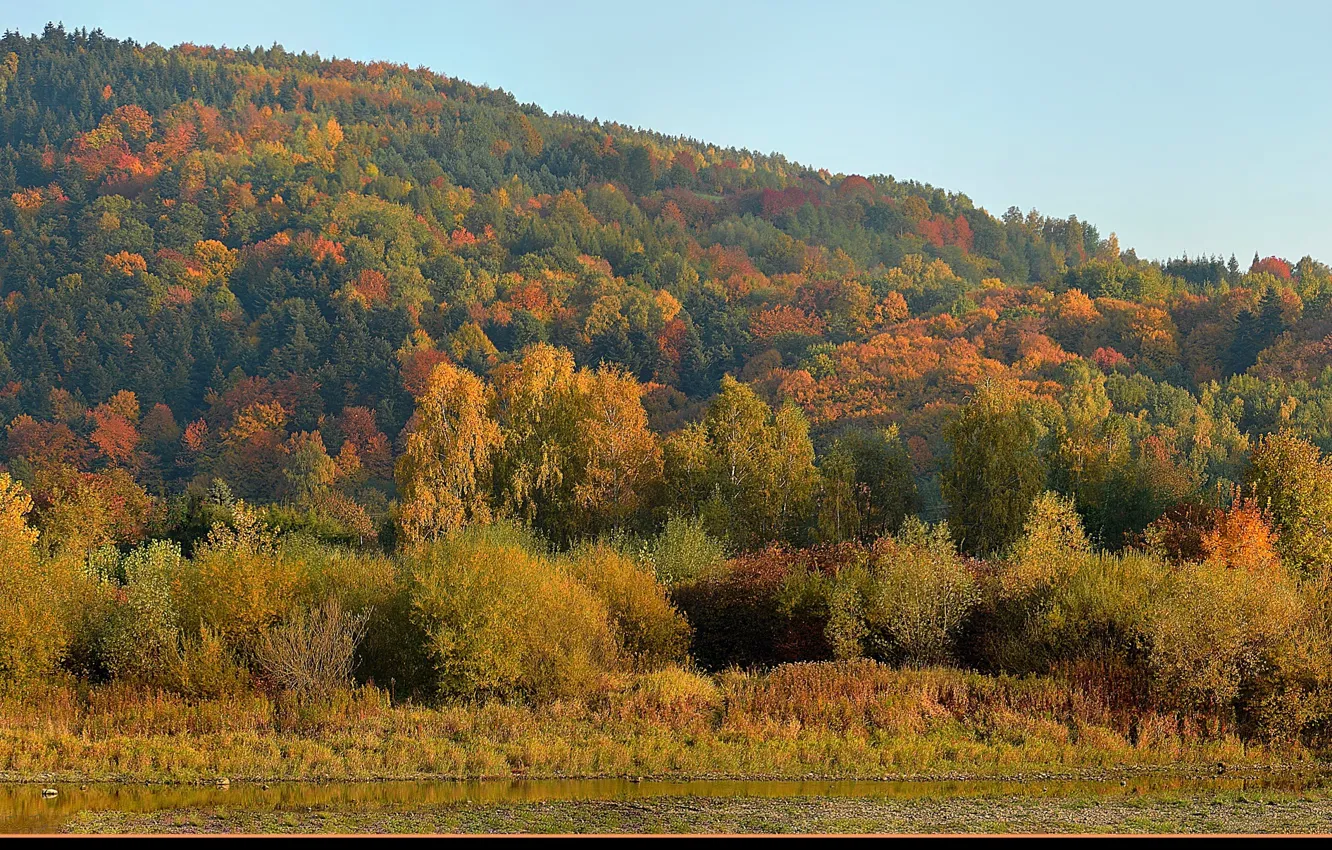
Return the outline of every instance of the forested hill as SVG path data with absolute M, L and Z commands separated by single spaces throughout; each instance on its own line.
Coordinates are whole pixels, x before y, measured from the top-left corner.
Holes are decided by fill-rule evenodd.
M 1323 447 L 1332 445 L 1329 268 L 1309 258 L 1142 260 L 1087 222 L 1009 210 L 997 218 L 960 194 L 887 177 L 831 174 L 782 159 L 555 113 L 428 70 L 252 49 L 143 45 L 53 26 L 39 36 L 0 39 L 0 400 L 6 468 L 32 492 L 43 532 L 93 545 L 206 528 L 208 502 L 241 498 L 282 507 L 285 522 L 356 540 L 389 523 L 396 459 L 407 491 L 432 481 L 451 493 L 449 507 L 407 500 L 402 525 L 422 534 L 454 518 L 517 512 L 557 538 L 653 523 L 676 511 L 701 514 L 737 545 L 838 539 L 889 528 L 913 509 L 942 518 L 949 489 L 938 482 L 952 450 L 945 425 L 980 387 L 998 387 L 1047 485 L 1072 495 L 1095 537 L 1117 546 L 1173 505 L 1231 492 L 1258 434 L 1292 427 Z M 455 459 L 412 419 L 418 396 L 477 417 L 474 443 Z M 537 412 L 543 386 L 565 398 L 563 431 Z

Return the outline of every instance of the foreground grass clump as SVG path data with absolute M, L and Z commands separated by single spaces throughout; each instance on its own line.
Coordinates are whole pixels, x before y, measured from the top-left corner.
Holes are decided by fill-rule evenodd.
M 1282 763 L 1310 759 L 1302 749 L 1275 751 L 1244 744 L 1223 730 L 1205 729 L 1175 714 L 1127 716 L 1090 691 L 1047 678 L 990 677 L 947 669 L 896 670 L 872 661 L 783 665 L 766 674 L 727 672 L 713 680 L 673 666 L 643 675 L 625 674 L 598 698 L 553 701 L 539 707 L 495 701 L 446 703 L 434 708 L 391 704 L 384 692 L 367 686 L 292 710 L 263 695 L 201 700 L 110 685 L 97 687 L 47 686 L 0 699 L 0 775 L 13 779 L 192 781 L 223 775 L 259 779 L 361 779 L 433 777 L 670 776 L 761 776 L 1010 775 L 1033 772 L 1093 772 L 1115 767 Z

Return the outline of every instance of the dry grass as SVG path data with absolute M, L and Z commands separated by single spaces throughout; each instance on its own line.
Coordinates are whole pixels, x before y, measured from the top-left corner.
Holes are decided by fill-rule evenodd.
M 1118 767 L 1288 763 L 1312 758 L 1305 750 L 1269 751 L 1179 721 L 1172 715 L 1145 714 L 1130 726 L 1096 696 L 1046 678 L 995 678 L 945 669 L 897 670 L 870 662 L 788 665 L 766 674 L 728 673 L 714 680 L 677 668 L 625 679 L 620 687 L 600 700 L 557 702 L 537 708 L 499 703 L 456 703 L 434 708 L 389 704 L 384 692 L 369 688 L 336 694 L 292 733 L 274 702 L 259 695 L 202 701 L 114 686 L 87 689 L 53 686 L 0 698 L 0 774 L 11 779 L 47 778 L 145 781 L 191 781 L 220 776 L 274 779 L 356 779 L 525 776 L 762 776 L 1007 775 L 1036 772 L 1086 772 Z

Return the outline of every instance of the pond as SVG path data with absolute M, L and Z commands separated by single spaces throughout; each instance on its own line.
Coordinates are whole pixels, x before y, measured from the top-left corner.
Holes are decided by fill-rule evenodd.
M 1176 777 L 1143 775 L 1109 780 L 920 780 L 898 781 L 862 780 L 671 780 L 581 779 L 438 781 L 232 783 L 224 788 L 214 785 L 48 784 L 0 783 L 0 834 L 57 832 L 72 817 L 81 812 L 116 811 L 147 813 L 173 810 L 219 808 L 273 812 L 302 812 L 316 808 L 348 811 L 367 806 L 408 809 L 431 805 L 516 803 L 573 800 L 631 800 L 664 797 L 726 798 L 731 797 L 790 798 L 800 797 L 930 799 L 1029 796 L 1092 798 L 1151 794 L 1259 790 L 1303 791 L 1327 786 L 1326 776 L 1311 774 L 1272 774 L 1255 776 Z M 55 788 L 55 797 L 43 797 L 43 788 Z

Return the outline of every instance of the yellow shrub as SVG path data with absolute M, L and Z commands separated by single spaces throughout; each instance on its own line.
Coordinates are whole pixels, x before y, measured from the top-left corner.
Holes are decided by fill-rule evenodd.
M 525 547 L 518 531 L 501 526 L 469 529 L 444 540 L 416 548 L 405 555 L 413 576 L 413 608 L 428 637 L 428 647 L 437 669 L 439 691 L 449 694 L 519 696 L 540 700 L 588 695 L 599 689 L 605 673 L 619 666 L 619 653 L 609 613 L 599 599 L 559 565 Z
M 167 655 L 160 678 L 167 688 L 189 697 L 211 699 L 231 697 L 246 692 L 250 683 L 250 675 L 218 633 L 203 626 L 196 635 L 182 638 Z
M 1048 491 L 1037 497 L 1027 518 L 1023 533 L 1001 565 L 1000 580 L 1003 593 L 1008 598 L 1019 598 L 1056 584 L 1060 577 L 1068 572 L 1072 564 L 1091 550 L 1072 500 Z
M 34 548 L 36 533 L 28 526 L 25 517 L 33 505 L 23 488 L 6 474 L 0 473 L 0 681 L 23 681 L 51 672 L 63 658 L 72 636 L 71 619 L 67 604 L 75 598 L 83 577 L 77 561 L 66 558 L 40 558 Z
M 1271 570 L 1258 573 L 1208 563 L 1184 566 L 1172 573 L 1152 610 L 1150 624 L 1152 666 L 1166 701 L 1184 708 L 1216 710 L 1231 707 L 1244 687 L 1266 672 L 1275 656 L 1288 643 L 1303 619 L 1301 600 L 1282 570 Z
M 202 627 L 213 631 L 226 646 L 246 657 L 250 655 L 265 630 L 284 617 L 296 602 L 301 575 L 299 561 L 282 556 L 275 546 L 272 535 L 242 502 L 235 509 L 234 528 L 216 525 L 204 546 L 197 550 L 184 572 L 182 585 L 181 620 L 186 634 L 197 634 Z
M 361 552 L 300 540 L 284 542 L 280 549 L 281 556 L 297 565 L 302 576 L 300 595 L 308 602 L 319 602 L 331 598 L 336 599 L 345 611 L 355 614 L 365 614 L 386 607 L 399 588 L 398 569 L 392 559 L 376 553 Z
M 52 673 L 64 656 L 74 633 L 69 603 L 79 596 L 78 589 L 84 581 L 78 562 L 68 558 L 42 559 L 30 547 L 9 545 L 0 548 L 0 681 L 22 681 Z
M 577 550 L 566 562 L 571 573 L 594 593 L 608 609 L 625 652 L 642 670 L 684 658 L 688 650 L 690 631 L 688 624 L 670 601 L 664 588 L 651 573 L 641 568 L 631 559 L 606 544 L 597 544 Z
M 38 532 L 27 523 L 27 516 L 33 508 L 32 500 L 21 484 L 12 480 L 8 473 L 0 473 L 0 544 L 32 547 L 38 540 Z
M 639 675 L 624 697 L 620 707 L 621 713 L 630 718 L 662 724 L 671 724 L 708 718 L 721 708 L 723 701 L 722 691 L 712 678 L 692 672 L 673 663 L 655 671 Z

